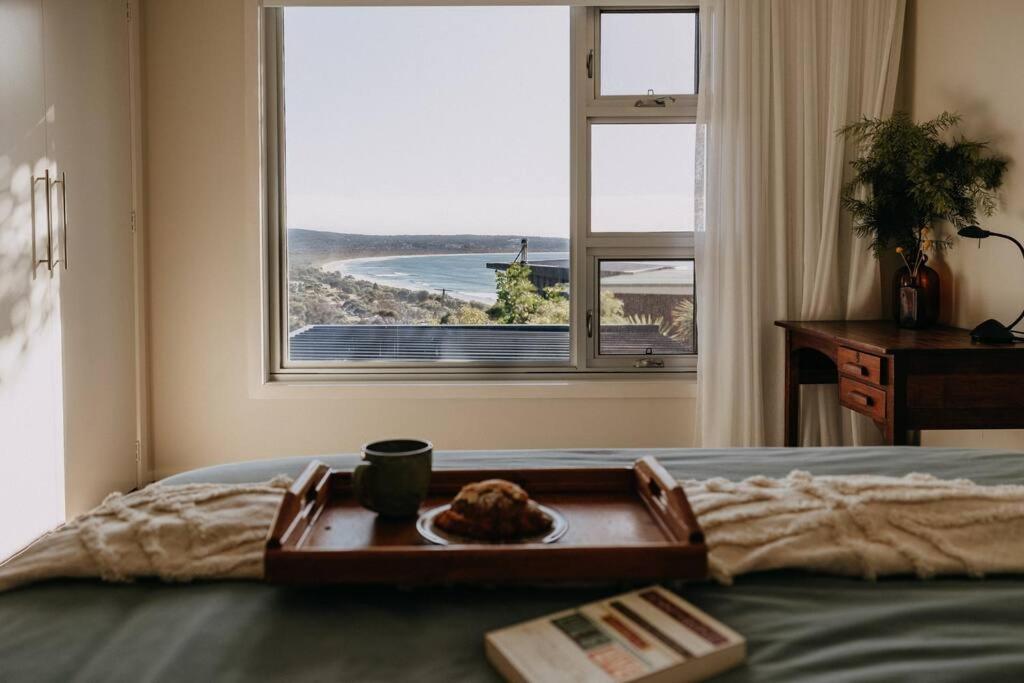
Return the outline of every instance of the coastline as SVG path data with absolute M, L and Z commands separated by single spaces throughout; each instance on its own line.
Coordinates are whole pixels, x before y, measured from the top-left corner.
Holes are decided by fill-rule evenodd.
M 484 280 L 485 263 L 511 260 L 512 256 L 505 252 L 449 253 L 381 255 L 338 259 L 323 262 L 319 267 L 325 270 L 381 286 L 416 292 L 425 291 L 435 295 L 444 290 L 447 297 L 472 304 L 490 306 L 496 303 L 497 297 L 493 275 Z M 542 260 L 565 258 L 566 252 L 535 252 L 534 256 Z M 420 259 L 426 261 L 427 268 L 420 265 L 408 267 L 408 272 L 398 263 L 410 259 Z M 390 266 L 382 266 L 377 270 L 360 266 L 388 261 Z M 447 259 L 447 262 L 429 263 L 430 259 Z
M 350 267 L 355 264 L 389 260 L 427 257 L 454 256 L 459 254 L 443 253 L 436 254 L 413 254 L 360 257 L 348 259 L 339 259 L 327 262 L 320 265 L 322 269 L 333 271 L 343 276 L 347 276 L 386 287 L 416 291 L 438 292 L 428 288 L 411 284 L 389 278 L 376 277 L 368 274 L 351 272 Z M 473 294 L 456 290 L 446 290 L 446 296 L 466 302 L 490 306 L 497 302 L 497 297 L 475 296 Z

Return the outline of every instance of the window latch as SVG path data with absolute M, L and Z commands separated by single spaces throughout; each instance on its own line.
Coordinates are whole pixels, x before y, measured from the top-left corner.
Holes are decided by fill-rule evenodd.
M 642 108 L 661 107 L 665 107 L 670 102 L 674 104 L 676 102 L 676 98 L 669 96 L 655 96 L 653 89 L 649 89 L 646 97 L 641 97 L 634 103 L 634 107 Z
M 593 77 L 594 49 L 589 49 L 586 62 L 586 66 L 588 78 L 592 79 Z
M 593 337 L 593 310 L 587 310 L 586 315 L 586 331 L 588 339 Z

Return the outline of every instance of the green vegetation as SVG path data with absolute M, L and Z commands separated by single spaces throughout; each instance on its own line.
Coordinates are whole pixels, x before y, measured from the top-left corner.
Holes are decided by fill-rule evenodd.
M 512 264 L 506 271 L 497 273 L 497 302 L 490 307 L 432 293 L 385 286 L 309 265 L 293 264 L 290 271 L 288 294 L 289 329 L 293 331 L 309 325 L 326 324 L 469 325 L 520 324 L 568 325 L 570 320 L 570 302 L 566 283 L 547 288 L 540 293 L 530 279 L 531 271 L 528 265 Z M 693 347 L 693 301 L 681 298 L 667 319 L 645 313 L 626 314 L 624 302 L 609 291 L 603 291 L 600 298 L 600 320 L 603 325 L 631 324 L 656 326 L 662 334 Z
M 636 325 L 652 325 L 657 327 L 662 335 L 673 339 L 690 348 L 694 348 L 694 307 L 692 299 L 681 299 L 677 305 L 673 308 L 670 319 L 666 321 L 663 317 L 642 314 L 627 316 L 626 323 Z
M 496 273 L 497 303 L 487 312 L 493 321 L 503 324 L 528 324 L 541 305 L 543 299 L 530 279 L 531 269 L 523 263 L 511 263 L 507 269 Z
M 321 324 L 432 324 L 471 325 L 504 324 L 569 324 L 569 298 L 566 284 L 548 288 L 544 295 L 539 294 L 530 280 L 530 271 L 528 267 L 517 264 L 504 273 L 498 273 L 498 302 L 489 309 L 483 305 L 427 292 L 385 286 L 308 265 L 292 265 L 289 279 L 289 327 L 292 331 L 308 325 Z M 619 301 L 616 321 L 625 322 Z
M 669 328 L 667 335 L 679 341 L 690 348 L 696 348 L 696 341 L 694 337 L 695 326 L 694 325 L 694 317 L 695 311 L 693 299 L 682 299 L 673 309 L 672 323 Z
M 915 123 L 906 113 L 898 112 L 888 119 L 865 118 L 841 129 L 838 133 L 859 144 L 863 153 L 851 163 L 855 175 L 842 189 L 842 205 L 851 214 L 854 229 L 859 236 L 871 239 L 871 247 L 877 257 L 892 245 L 916 254 L 921 249 L 929 226 L 935 234 L 936 223 L 944 220 L 959 228 L 976 223 L 978 212 L 990 216 L 995 206 L 996 190 L 1001 186 L 1008 163 L 1006 158 L 988 153 L 987 144 L 958 137 L 947 143 L 943 138 L 945 132 L 960 122 L 960 115 L 945 113 L 930 121 Z M 933 237 L 928 245 L 940 250 L 951 246 L 951 240 Z
M 548 324 L 561 324 L 568 325 L 570 316 L 569 289 L 568 284 L 559 284 L 545 289 L 545 294 L 540 304 L 532 316 L 530 322 Z
M 497 303 L 486 312 L 492 322 L 503 324 L 569 324 L 570 304 L 568 296 L 568 284 L 561 284 L 546 288 L 541 294 L 531 280 L 531 270 L 527 264 L 513 263 L 505 271 L 496 273 Z
M 507 281 L 504 308 L 500 309 L 428 292 L 384 286 L 320 268 L 323 264 L 341 259 L 400 254 L 478 253 L 509 252 L 519 248 L 521 236 L 455 235 L 406 235 L 386 236 L 350 234 L 297 229 L 288 230 L 289 267 L 288 313 L 290 331 L 316 324 L 423 324 L 480 325 L 518 322 L 533 323 L 568 324 L 569 304 L 566 286 L 549 288 L 546 298 L 538 294 L 529 279 L 529 268 L 524 268 Z M 562 238 L 530 237 L 530 246 L 539 251 L 568 251 L 568 240 Z
M 475 305 L 467 305 L 462 306 L 458 311 L 453 314 L 447 314 L 440 319 L 440 324 L 445 325 L 449 324 L 456 325 L 484 325 L 493 323 L 484 309 Z
M 543 294 L 537 291 L 530 278 L 531 271 L 528 265 L 517 263 L 509 266 L 507 270 L 497 274 L 498 303 L 486 312 L 492 322 L 504 324 L 568 324 L 570 315 L 568 288 L 565 284 L 546 288 Z M 609 291 L 602 291 L 600 298 L 600 319 L 602 325 L 616 325 L 623 324 L 656 326 L 662 334 L 692 348 L 694 344 L 693 334 L 694 308 L 692 299 L 681 299 L 673 309 L 669 319 L 642 313 L 626 315 L 624 302 Z
M 474 319 L 488 320 L 484 306 L 426 292 L 383 286 L 316 267 L 299 265 L 291 267 L 288 296 L 289 329 L 293 331 L 307 325 L 322 324 L 436 324 Z

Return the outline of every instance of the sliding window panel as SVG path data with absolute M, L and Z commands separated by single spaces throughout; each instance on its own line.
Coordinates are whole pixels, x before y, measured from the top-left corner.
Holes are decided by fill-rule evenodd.
M 283 92 L 283 242 L 286 246 L 287 279 L 284 311 L 286 362 L 291 367 L 433 367 L 444 365 L 570 365 L 570 141 L 569 7 L 285 7 L 280 87 Z
M 597 315 L 597 352 L 599 356 L 633 356 L 650 357 L 691 355 L 696 353 L 694 263 L 692 259 L 656 260 L 655 259 L 597 259 L 598 298 Z

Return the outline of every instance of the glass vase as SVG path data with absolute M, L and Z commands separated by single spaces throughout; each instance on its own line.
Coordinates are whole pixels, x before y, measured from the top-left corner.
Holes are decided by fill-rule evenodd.
M 926 265 L 926 256 L 915 275 L 905 266 L 897 271 L 894 278 L 892 295 L 893 313 L 894 318 L 901 327 L 916 329 L 927 328 L 937 323 L 940 313 L 940 281 L 938 273 Z

